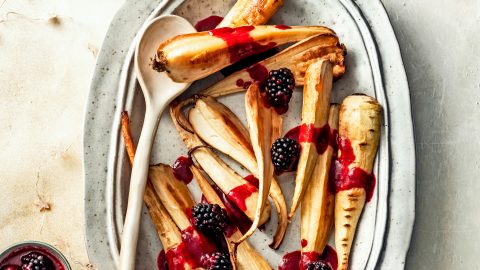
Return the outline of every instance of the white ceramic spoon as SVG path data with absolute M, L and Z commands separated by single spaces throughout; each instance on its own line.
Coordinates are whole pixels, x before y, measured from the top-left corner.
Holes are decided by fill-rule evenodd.
M 119 262 L 119 270 L 134 270 L 141 212 L 143 203 L 143 199 L 148 173 L 151 150 L 161 115 L 166 106 L 176 97 L 184 91 L 190 84 L 180 83 L 175 83 L 164 73 L 160 73 L 152 69 L 150 59 L 154 57 L 157 49 L 160 43 L 170 38 L 180 34 L 195 32 L 194 27 L 186 20 L 181 17 L 173 15 L 165 15 L 154 19 L 145 29 L 136 47 L 134 63 L 137 77 L 145 98 L 146 108 L 144 121 L 132 169 L 130 184 L 127 210 L 122 235 L 121 248 Z

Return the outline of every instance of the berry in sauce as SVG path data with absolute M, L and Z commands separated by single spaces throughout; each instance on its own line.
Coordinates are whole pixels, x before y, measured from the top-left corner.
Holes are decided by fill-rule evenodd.
M 205 204 L 201 203 L 196 205 L 192 209 L 192 214 L 194 226 L 199 230 L 207 235 L 212 235 L 219 234 L 223 233 L 227 222 L 227 214 L 226 210 L 221 207 L 217 204 Z
M 272 145 L 271 150 L 271 154 L 272 162 L 274 166 L 277 173 L 288 171 L 292 171 L 297 163 L 300 152 L 300 146 L 298 142 L 292 139 L 288 138 L 278 138 Z

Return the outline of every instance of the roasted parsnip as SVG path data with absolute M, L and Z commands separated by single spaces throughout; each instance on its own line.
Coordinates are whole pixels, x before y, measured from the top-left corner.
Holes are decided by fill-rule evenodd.
M 270 148 L 273 142 L 281 135 L 282 125 L 282 118 L 273 108 L 265 106 L 260 88 L 257 84 L 252 84 L 247 91 L 245 97 L 245 103 L 248 126 L 251 140 L 258 167 L 259 191 L 259 199 L 257 202 L 255 217 L 250 228 L 236 243 L 240 243 L 254 233 L 259 224 L 263 210 L 266 204 L 273 176 L 274 168 L 271 159 Z
M 330 132 L 325 136 L 328 136 L 327 140 L 331 142 L 325 151 L 318 158 L 309 184 L 301 202 L 301 238 L 306 243 L 302 248 L 302 253 L 313 252 L 321 254 L 327 244 L 334 221 L 334 192 L 329 184 L 330 169 L 332 158 L 336 151 L 335 143 L 336 137 L 336 131 L 338 127 L 338 105 L 330 105 L 329 117 L 328 124 L 330 128 Z
M 238 0 L 221 22 L 217 27 L 236 27 L 246 25 L 264 25 L 275 13 L 279 7 L 283 4 L 283 0 Z
M 257 80 L 262 80 L 267 78 L 255 76 L 252 78 L 251 74 L 268 74 L 269 70 L 279 69 L 285 67 L 291 70 L 294 75 L 296 85 L 301 87 L 304 83 L 304 79 L 307 67 L 312 63 L 321 59 L 327 59 L 333 64 L 333 75 L 335 79 L 340 78 L 345 72 L 344 59 L 347 51 L 344 45 L 339 43 L 338 36 L 329 33 L 315 36 L 301 41 L 289 47 L 275 55 L 252 66 L 236 72 L 214 84 L 201 92 L 202 94 L 216 97 L 230 94 L 246 90 L 246 87 Z
M 234 160 L 242 165 L 256 177 L 258 178 L 258 169 L 254 153 L 250 141 L 248 130 L 233 112 L 223 104 L 208 96 L 204 96 L 196 99 L 195 105 L 189 112 L 189 121 L 196 135 L 211 146 L 229 156 Z M 280 245 L 285 234 L 288 223 L 287 214 L 287 210 L 284 195 L 276 179 L 273 177 L 270 190 L 270 196 L 275 204 L 279 218 L 279 223 L 277 229 L 270 247 L 277 249 Z
M 280 29 L 274 26 L 244 26 L 237 28 L 220 28 L 209 31 L 180 35 L 161 43 L 157 51 L 152 67 L 159 72 L 166 72 L 171 79 L 176 82 L 191 82 L 205 77 L 221 69 L 246 57 L 263 52 L 277 46 L 284 44 L 298 41 L 315 35 L 326 34 L 334 35 L 333 31 L 325 27 L 317 26 L 300 26 L 287 29 Z
M 317 148 L 315 135 L 319 129 L 323 128 L 327 124 L 330 105 L 330 96 L 333 80 L 333 73 L 332 66 L 328 60 L 318 60 L 309 66 L 305 75 L 305 80 L 302 111 L 302 124 L 301 128 L 300 141 L 301 148 L 296 175 L 294 195 L 289 215 L 290 219 L 294 214 L 299 205 L 305 190 L 309 183 L 319 154 Z
M 336 190 L 335 201 L 335 242 L 338 255 L 339 265 L 339 269 L 344 270 L 348 269 L 349 258 L 352 244 L 359 219 L 366 201 L 367 189 L 372 188 L 373 176 L 371 175 L 380 138 L 382 115 L 382 107 L 374 98 L 364 95 L 353 95 L 344 99 L 340 106 L 339 119 L 339 142 L 338 156 L 335 162 L 335 186 Z

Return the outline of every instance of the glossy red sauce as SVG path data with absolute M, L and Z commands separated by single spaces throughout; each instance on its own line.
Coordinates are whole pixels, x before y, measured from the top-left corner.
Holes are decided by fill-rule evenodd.
M 236 86 L 238 87 L 242 87 L 243 88 L 245 83 L 243 79 L 238 79 L 236 82 Z
M 276 43 L 270 42 L 267 44 L 263 45 L 257 42 L 250 36 L 250 32 L 256 28 L 253 26 L 240 26 L 242 27 L 233 28 L 227 27 L 214 29 L 209 31 L 210 35 L 223 39 L 227 43 L 230 56 L 230 62 L 233 63 L 238 61 L 246 57 L 266 51 L 276 46 Z
M 223 19 L 223 17 L 213 15 L 199 21 L 195 24 L 195 28 L 198 32 L 207 31 L 214 29 L 218 26 Z
M 315 252 L 309 252 L 301 254 L 301 251 L 295 251 L 287 253 L 283 256 L 281 261 L 278 266 L 278 270 L 294 270 L 305 269 L 307 264 L 318 260 L 322 260 L 331 266 L 332 270 L 336 270 L 338 267 L 338 261 L 336 252 L 331 246 L 327 245 L 324 251 L 321 255 Z
M 253 193 L 257 191 L 257 188 L 253 185 L 249 183 L 245 183 L 247 184 L 240 185 L 229 191 L 227 195 L 229 199 L 235 203 L 240 210 L 245 211 L 247 210 L 246 201 Z
M 332 146 L 335 152 L 337 148 L 337 135 L 338 133 L 336 129 L 331 129 L 329 125 L 327 124 L 319 128 L 315 128 L 313 124 L 304 124 L 295 127 L 288 131 L 284 137 L 289 138 L 295 140 L 300 143 L 314 143 L 316 147 L 317 151 L 319 155 L 324 153 L 329 146 Z
M 276 28 L 283 30 L 291 29 L 292 27 L 291 26 L 283 25 L 275 25 Z
M 165 251 L 163 250 L 162 249 L 158 255 L 157 260 L 157 266 L 158 270 L 168 270 L 168 265 Z
M 236 82 L 237 87 L 241 87 L 245 89 L 249 89 L 248 88 L 252 83 L 256 83 L 260 85 L 263 85 L 266 80 L 267 80 L 269 73 L 268 69 L 263 65 L 258 63 L 245 69 L 249 73 L 249 77 L 253 80 L 245 81 L 242 79 L 238 79 Z
M 188 184 L 192 181 L 193 177 L 193 174 L 189 167 L 194 164 L 193 163 L 190 157 L 184 156 L 179 156 L 181 157 L 177 158 L 172 167 L 173 169 L 174 174 L 176 178 L 182 181 L 186 184 Z
M 42 247 L 33 245 L 31 246 L 25 246 L 15 249 L 3 259 L 0 263 L 0 268 L 3 269 L 11 265 L 11 269 L 21 269 L 21 257 L 26 255 L 32 252 L 37 252 L 43 255 L 51 260 L 56 270 L 65 270 L 66 268 L 60 260 L 53 254 L 48 250 Z
M 227 237 L 231 235 L 235 232 L 237 228 L 243 233 L 247 232 L 250 227 L 252 222 L 250 220 L 243 211 L 242 211 L 229 199 L 227 195 L 223 193 L 221 189 L 215 185 L 211 185 L 224 204 L 226 208 L 227 214 L 229 218 L 235 225 L 230 224 L 230 226 L 227 226 L 226 233 Z
M 366 197 L 368 203 L 373 196 L 376 183 L 375 175 L 366 172 L 360 168 L 350 166 L 355 160 L 355 155 L 349 139 L 345 138 L 338 138 L 338 148 L 340 154 L 332 164 L 331 173 L 331 177 L 333 180 L 335 192 L 346 190 L 353 188 L 364 188 L 366 192 Z
M 243 178 L 246 180 L 246 181 L 253 185 L 258 189 L 259 187 L 259 179 L 254 176 L 255 175 L 250 174 Z
M 307 246 L 308 242 L 306 239 L 302 239 L 301 242 L 301 246 L 302 248 Z
M 256 64 L 252 66 L 247 68 L 246 70 L 249 74 L 250 77 L 254 82 L 260 84 L 258 85 L 263 85 L 266 81 L 268 77 L 269 73 L 268 69 L 262 64 Z

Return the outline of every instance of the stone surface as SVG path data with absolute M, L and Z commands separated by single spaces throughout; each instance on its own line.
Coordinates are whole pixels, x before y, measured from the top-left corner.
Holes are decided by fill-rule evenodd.
M 480 218 L 477 201 L 480 184 L 478 180 L 480 173 L 480 142 L 478 138 L 480 131 L 480 71 L 479 67 L 480 55 L 479 39 L 480 27 L 480 2 L 476 0 L 455 1 L 441 0 L 405 1 L 383 0 L 400 44 L 410 86 L 413 116 L 416 140 L 417 169 L 416 220 L 411 247 L 407 261 L 407 269 L 480 269 L 478 254 L 480 247 Z

